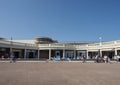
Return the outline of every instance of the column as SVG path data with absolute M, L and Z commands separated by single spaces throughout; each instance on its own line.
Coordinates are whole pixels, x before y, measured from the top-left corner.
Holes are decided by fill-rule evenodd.
M 51 49 L 49 49 L 49 60 L 51 60 Z
M 117 48 L 115 48 L 115 55 L 117 55 Z
M 76 50 L 74 50 L 74 60 L 76 57 Z
M 63 49 L 63 59 L 65 59 L 65 49 Z
M 89 59 L 88 52 L 88 50 L 86 50 L 86 55 L 87 59 Z
M 100 50 L 100 56 L 102 56 L 102 50 L 100 48 L 99 52 Z

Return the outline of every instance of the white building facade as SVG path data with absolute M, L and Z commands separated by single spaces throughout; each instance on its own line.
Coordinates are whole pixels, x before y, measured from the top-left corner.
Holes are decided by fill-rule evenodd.
M 35 40 L 11 40 L 13 41 L 9 40 L 0 40 L 0 58 L 3 59 L 8 59 L 10 58 L 10 54 L 13 53 L 14 53 L 15 57 L 18 59 L 32 59 L 41 60 L 50 59 L 50 60 L 56 56 L 56 55 L 60 55 L 60 58 L 63 59 L 68 58 L 68 57 L 72 60 L 79 60 L 81 59 L 83 55 L 87 57 L 87 59 L 95 59 L 93 58 L 97 55 L 103 56 L 106 55 L 110 57 L 112 59 L 114 59 L 115 54 L 116 55 L 120 55 L 120 40 L 112 41 L 108 42 L 92 43 L 83 44 L 79 43 L 75 44 L 77 43 L 68 44 L 70 43 L 55 43 L 35 44 Z

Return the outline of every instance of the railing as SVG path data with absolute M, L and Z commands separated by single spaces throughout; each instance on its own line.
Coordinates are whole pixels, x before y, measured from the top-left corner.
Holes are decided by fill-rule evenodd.
M 115 42 L 120 44 L 120 40 L 118 40 Z
M 115 41 L 110 41 L 112 42 L 102 42 L 102 45 L 110 45 L 115 44 Z
M 38 47 L 49 47 L 49 44 L 39 44 Z
M 120 47 L 120 39 L 119 41 L 115 41 L 107 42 L 101 42 L 101 45 L 100 43 L 96 43 L 84 45 L 73 45 L 77 48 L 75 49 L 80 49 L 78 50 L 83 49 L 98 49 L 111 48 L 112 49 L 113 48 Z
M 7 46 L 7 45 L 11 46 L 9 45 L 15 46 L 28 47 L 38 47 L 34 44 L 32 44 L 22 43 L 10 41 L 0 40 L 0 44 L 3 44 Z
M 58 44 L 50 44 L 51 47 L 64 47 L 64 44 L 56 43 Z
M 95 43 L 91 44 L 88 44 L 88 46 L 99 46 L 101 44 L 99 43 Z
M 77 49 L 79 50 L 84 49 L 95 49 L 104 48 L 102 49 L 107 48 L 113 48 L 120 47 L 120 40 L 108 42 L 101 42 L 101 45 L 100 43 L 86 44 L 82 45 L 70 44 L 65 43 L 64 45 L 64 43 L 60 43 L 46 44 L 38 44 L 40 45 L 32 44 L 23 43 L 8 41 L 4 40 L 0 40 L 1 47 L 3 45 L 7 47 L 8 46 L 9 47 L 12 43 L 13 46 L 20 47 L 24 47 L 35 48 L 39 48 L 37 47 L 42 48 L 55 48 L 53 47 L 57 48 L 55 47 L 60 48 Z
M 57 48 L 55 47 L 60 48 L 73 49 L 76 48 L 72 45 L 66 44 L 57 43 L 53 43 L 55 44 L 40 44 L 38 45 L 40 49 L 41 48 Z
M 82 49 L 83 50 L 87 49 L 87 45 L 74 45 L 74 46 L 77 50 Z
M 10 41 L 0 40 L 0 44 L 10 44 L 11 42 Z

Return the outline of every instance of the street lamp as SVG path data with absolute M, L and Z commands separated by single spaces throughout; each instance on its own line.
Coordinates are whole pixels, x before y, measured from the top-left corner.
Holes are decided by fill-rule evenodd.
M 101 49 L 101 41 L 102 37 L 99 37 L 99 56 L 102 56 Z
M 10 46 L 11 44 L 10 49 L 10 59 L 12 55 L 12 36 L 10 40 Z
M 102 37 L 99 37 L 100 44 L 101 46 L 101 41 Z

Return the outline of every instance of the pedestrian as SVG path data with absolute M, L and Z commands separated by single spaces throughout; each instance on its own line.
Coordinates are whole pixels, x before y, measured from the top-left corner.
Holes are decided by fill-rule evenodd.
M 111 63 L 111 61 L 109 57 L 107 59 L 108 63 L 112 64 Z
M 96 55 L 95 58 L 95 63 L 98 63 L 99 62 L 98 58 L 99 60 L 99 55 Z
M 119 62 L 120 60 L 120 56 L 118 54 L 116 57 L 117 62 Z
M 108 63 L 108 56 L 106 55 L 104 55 L 104 62 L 107 63 Z
M 106 63 L 110 63 L 111 65 L 111 60 L 110 59 L 106 54 L 104 57 L 104 62 Z
M 12 53 L 10 57 L 10 63 L 15 62 L 16 62 L 16 60 L 14 54 Z
M 86 56 L 84 54 L 82 58 L 83 59 L 83 63 L 87 62 L 86 61 Z

